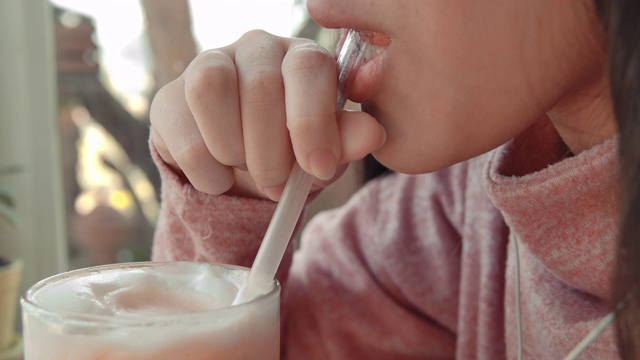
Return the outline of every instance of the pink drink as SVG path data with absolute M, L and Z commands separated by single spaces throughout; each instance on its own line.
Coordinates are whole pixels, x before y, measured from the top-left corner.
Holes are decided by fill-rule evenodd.
M 22 300 L 25 354 L 25 360 L 165 360 L 188 359 L 194 360 L 227 359 L 279 359 L 279 286 L 276 281 L 269 292 L 246 303 L 231 305 L 239 288 L 246 282 L 249 270 L 244 268 L 185 262 L 119 264 L 83 269 L 57 275 L 39 282 L 30 289 Z

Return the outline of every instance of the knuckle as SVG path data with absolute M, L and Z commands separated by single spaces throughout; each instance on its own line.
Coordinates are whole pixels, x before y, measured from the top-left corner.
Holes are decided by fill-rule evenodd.
M 214 195 L 219 195 L 229 190 L 229 189 L 233 183 L 229 184 L 221 180 L 224 179 L 217 178 L 215 182 L 207 181 L 203 179 L 198 178 L 194 179 L 189 179 L 189 181 L 194 188 L 200 192 L 209 194 Z
M 299 45 L 294 46 L 285 58 L 282 67 L 284 72 L 290 73 L 311 72 L 315 73 L 322 69 L 334 69 L 336 65 L 333 57 L 326 49 L 319 45 L 311 42 L 306 42 Z
M 204 193 L 208 193 L 214 195 L 218 195 L 223 193 L 229 190 L 233 184 L 233 182 L 226 181 L 225 182 L 226 178 L 217 177 L 215 182 L 208 181 L 198 178 L 191 180 L 190 178 L 190 182 L 195 189 L 199 191 Z
M 149 138 L 151 143 L 153 144 L 156 149 L 162 149 L 163 151 L 167 151 L 167 149 L 166 145 L 163 140 L 161 134 L 156 126 L 151 125 L 149 129 L 150 130 L 150 134 Z
M 287 178 L 282 171 L 278 172 L 274 169 L 264 169 L 261 171 L 255 171 L 251 174 L 255 180 L 256 184 L 261 187 L 272 187 L 281 185 L 285 183 Z
M 166 111 L 167 105 L 173 101 L 173 91 L 171 91 L 173 84 L 173 82 L 160 88 L 154 97 L 151 103 L 149 110 L 150 124 L 153 126 L 158 126 L 158 123 L 165 119 L 163 115 L 167 112 Z
M 277 37 L 276 36 L 263 30 L 259 29 L 252 29 L 254 30 L 250 30 L 245 33 L 240 37 L 239 42 L 245 42 L 243 41 L 253 42 L 257 40 L 266 39 L 274 39 Z
M 185 80 L 185 96 L 188 102 L 205 98 L 209 98 L 212 94 L 216 94 L 228 92 L 236 86 L 236 75 L 233 67 L 220 62 L 209 62 L 205 65 L 195 67 L 190 71 L 189 75 Z
M 291 162 L 282 160 L 280 161 L 270 162 L 262 161 L 252 164 L 248 164 L 250 172 L 258 185 L 266 187 L 278 186 L 285 183 L 291 169 Z
M 212 167 L 212 156 L 203 142 L 198 142 L 184 147 L 173 156 L 193 187 L 199 191 L 215 195 L 220 194 L 228 190 L 233 185 L 233 179 L 228 176 L 222 168 Z
M 217 161 L 226 166 L 232 167 L 242 165 L 245 163 L 244 150 L 235 148 L 232 143 L 231 145 L 227 147 L 226 151 L 219 154 L 215 156 Z
M 254 67 L 250 74 L 247 74 L 245 81 L 245 86 L 246 92 L 250 97 L 246 100 L 252 103 L 265 103 L 281 101 L 284 99 L 284 89 L 281 71 L 274 67 L 266 65 Z
M 208 149 L 204 142 L 197 142 L 190 144 L 186 145 L 179 150 L 174 156 L 175 160 L 180 164 L 182 168 L 187 169 L 197 169 L 201 168 L 203 164 L 207 164 L 209 159 L 212 155 L 210 154 Z
M 292 137 L 299 138 L 305 138 L 312 139 L 320 137 L 322 135 L 326 136 L 326 133 L 329 131 L 326 124 L 331 124 L 337 121 L 334 113 L 327 113 L 317 112 L 313 113 L 299 112 L 292 116 L 288 116 L 287 119 L 286 125 Z
M 314 126 L 311 125 L 318 122 L 318 114 L 308 114 L 300 113 L 295 116 L 288 116 L 286 126 L 292 136 L 301 136 L 313 131 Z

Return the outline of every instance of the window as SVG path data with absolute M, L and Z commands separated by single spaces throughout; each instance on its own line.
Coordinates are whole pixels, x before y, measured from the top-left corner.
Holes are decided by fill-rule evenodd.
M 319 29 L 307 20 L 301 0 L 111 0 L 97 1 L 75 0 L 1 0 L 0 5 L 0 90 L 0 166 L 18 164 L 22 170 L 18 173 L 0 176 L 0 183 L 15 189 L 17 208 L 21 221 L 15 230 L 0 227 L 0 251 L 21 256 L 25 261 L 25 284 L 29 285 L 42 278 L 69 269 L 105 263 L 148 259 L 158 204 L 159 179 L 148 154 L 148 108 L 154 93 L 162 85 L 176 77 L 200 50 L 227 45 L 252 28 L 261 28 L 281 36 L 296 34 L 317 38 Z M 343 199 L 346 191 L 338 189 Z

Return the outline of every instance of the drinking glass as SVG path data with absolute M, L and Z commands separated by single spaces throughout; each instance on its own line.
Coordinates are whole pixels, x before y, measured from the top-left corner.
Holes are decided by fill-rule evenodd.
M 65 359 L 90 360 L 164 360 L 187 359 L 195 360 L 226 359 L 279 359 L 279 337 L 280 329 L 279 308 L 280 286 L 276 280 L 269 291 L 245 303 L 230 305 L 238 289 L 247 280 L 249 269 L 234 266 L 189 262 L 145 262 L 99 266 L 62 273 L 43 280 L 31 287 L 21 300 L 23 321 L 25 360 L 60 360 Z

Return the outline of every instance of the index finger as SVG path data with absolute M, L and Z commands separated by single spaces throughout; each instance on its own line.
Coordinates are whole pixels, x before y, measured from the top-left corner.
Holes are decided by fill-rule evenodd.
M 294 43 L 284 57 L 282 65 L 282 73 L 284 82 L 287 125 L 290 133 L 292 145 L 298 162 L 305 171 L 322 180 L 329 180 L 335 175 L 338 163 L 342 154 L 340 137 L 336 114 L 337 82 L 337 66 L 334 58 L 328 51 L 317 44 L 309 42 L 303 43 Z

